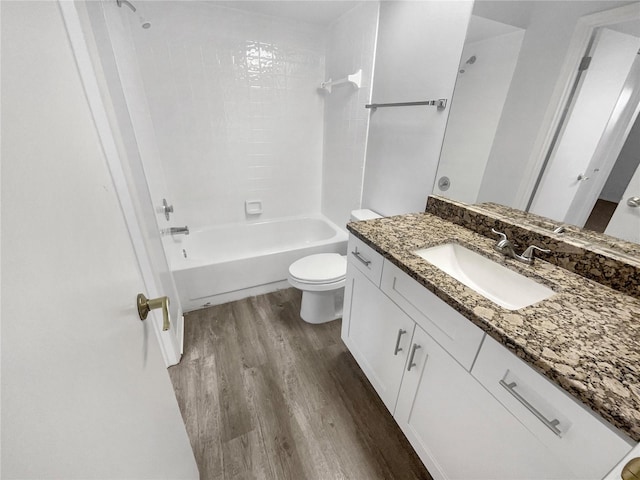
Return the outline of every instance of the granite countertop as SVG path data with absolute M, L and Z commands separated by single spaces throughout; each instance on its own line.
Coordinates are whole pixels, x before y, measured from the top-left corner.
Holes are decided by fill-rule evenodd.
M 351 223 L 347 227 L 354 235 L 361 239 L 522 359 L 636 441 L 640 441 L 640 300 L 602 285 L 538 258 L 531 266 L 504 257 L 492 249 L 495 241 L 428 213 L 419 213 Z M 417 249 L 438 245 L 449 241 L 459 243 L 527 276 L 535 278 L 555 291 L 555 295 L 538 303 L 516 311 L 507 310 L 495 304 L 411 252 Z

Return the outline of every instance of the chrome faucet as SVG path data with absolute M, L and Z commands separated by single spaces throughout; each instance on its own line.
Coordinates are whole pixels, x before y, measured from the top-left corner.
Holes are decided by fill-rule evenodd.
M 164 235 L 175 235 L 180 234 L 189 235 L 189 230 L 188 226 L 184 226 L 186 227 L 171 227 L 166 229 L 162 229 L 161 232 Z
M 500 238 L 494 246 L 494 250 L 502 254 L 513 258 L 523 263 L 530 265 L 534 263 L 534 252 L 537 250 L 546 253 L 550 253 L 550 250 L 541 248 L 534 245 L 528 246 L 521 256 L 515 253 L 512 243 L 503 232 L 499 232 L 492 228 L 492 232 L 500 236 Z
M 492 232 L 500 236 L 501 237 L 494 246 L 494 250 L 506 256 L 509 256 L 514 258 L 518 255 L 514 252 L 512 241 L 508 240 L 507 235 L 492 228 Z

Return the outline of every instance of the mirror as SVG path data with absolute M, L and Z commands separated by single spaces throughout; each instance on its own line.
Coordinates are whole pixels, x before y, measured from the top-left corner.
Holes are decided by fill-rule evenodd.
M 471 204 L 491 202 L 531 212 L 555 220 L 550 225 L 575 225 L 640 244 L 640 207 L 627 206 L 627 200 L 640 196 L 640 125 L 637 119 L 640 103 L 640 2 L 590 1 L 509 2 L 482 0 L 475 3 L 463 52 L 433 193 Z M 618 221 L 618 230 L 609 220 L 623 211 L 629 215 Z M 567 235 L 579 233 L 577 228 L 567 228 Z M 610 239 L 603 235 L 601 239 L 611 245 Z

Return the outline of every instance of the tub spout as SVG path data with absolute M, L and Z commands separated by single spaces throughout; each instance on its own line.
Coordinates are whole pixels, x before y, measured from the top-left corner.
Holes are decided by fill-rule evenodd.
M 164 235 L 175 235 L 180 234 L 189 235 L 189 230 L 188 226 L 184 226 L 186 227 L 172 227 L 165 229 L 164 229 L 160 232 Z

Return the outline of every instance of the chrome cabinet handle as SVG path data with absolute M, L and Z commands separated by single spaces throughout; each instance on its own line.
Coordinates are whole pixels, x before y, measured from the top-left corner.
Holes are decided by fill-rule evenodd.
M 410 371 L 412 367 L 417 366 L 417 364 L 413 362 L 415 354 L 418 349 L 423 348 L 419 345 L 414 343 L 412 347 L 412 349 L 409 360 L 408 365 L 407 371 Z
M 362 263 L 366 266 L 368 267 L 371 262 L 370 260 L 367 260 L 361 256 L 360 251 L 359 253 L 356 247 L 355 251 L 350 252 Z
M 627 205 L 631 207 L 640 207 L 640 197 L 634 196 L 636 197 L 630 197 L 627 201 Z
M 397 353 L 403 350 L 399 345 L 400 345 L 400 342 L 402 335 L 406 333 L 406 330 L 402 329 L 399 329 L 396 342 L 394 351 L 394 355 L 395 355 L 399 354 Z
M 163 325 L 162 330 L 166 331 L 170 329 L 169 311 L 169 298 L 166 296 L 160 297 L 153 299 L 147 299 L 144 294 L 141 293 L 137 295 L 137 309 L 139 314 L 140 320 L 145 320 L 147 317 L 150 310 L 161 308 L 163 315 Z
M 518 386 L 516 382 L 507 383 L 503 380 L 499 380 L 499 384 L 504 388 L 537 418 L 548 428 L 555 434 L 560 437 L 562 435 L 562 431 L 558 427 L 561 422 L 557 419 L 549 420 L 520 394 L 514 389 Z

